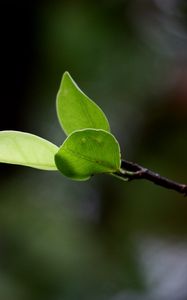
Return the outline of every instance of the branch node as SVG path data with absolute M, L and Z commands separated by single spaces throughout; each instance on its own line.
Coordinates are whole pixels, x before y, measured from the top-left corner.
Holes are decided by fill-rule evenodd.
M 131 181 L 135 179 L 144 179 L 152 182 L 158 185 L 168 189 L 174 190 L 184 195 L 185 196 L 187 196 L 187 185 L 178 183 L 165 177 L 162 177 L 161 175 L 141 166 L 135 163 L 130 162 L 125 160 L 122 160 L 121 164 L 121 168 L 119 173 L 117 173 L 117 176 L 129 181 Z

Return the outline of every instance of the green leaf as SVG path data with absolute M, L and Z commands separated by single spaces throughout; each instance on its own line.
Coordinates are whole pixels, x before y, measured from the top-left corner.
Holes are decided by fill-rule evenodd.
M 100 173 L 112 173 L 118 171 L 120 168 L 120 152 L 119 145 L 113 135 L 103 130 L 87 129 L 83 129 L 85 130 L 76 131 L 71 134 L 65 141 L 55 156 L 55 161 L 58 169 L 66 176 L 72 179 L 77 180 L 86 180 L 90 178 L 93 174 Z
M 109 123 L 105 115 L 101 109 L 91 100 L 82 92 L 73 80 L 68 72 L 65 72 L 62 79 L 59 91 L 57 95 L 57 113 L 59 121 L 64 131 L 67 135 L 71 134 L 73 131 L 87 128 L 102 129 L 108 131 L 110 131 Z
M 57 170 L 54 159 L 54 155 L 57 153 L 59 148 L 55 145 L 46 140 L 34 135 L 27 133 L 16 131 L 0 131 L 0 163 L 6 163 L 26 166 L 39 169 L 46 170 Z

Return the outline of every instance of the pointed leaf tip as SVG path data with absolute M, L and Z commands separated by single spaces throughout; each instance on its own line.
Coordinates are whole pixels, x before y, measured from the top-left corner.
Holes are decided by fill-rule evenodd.
M 59 91 L 57 95 L 57 113 L 59 121 L 64 131 L 67 135 L 71 134 L 73 131 L 87 128 L 102 129 L 108 131 L 110 131 L 109 123 L 105 115 L 101 109 L 88 97 L 83 93 L 74 81 L 68 72 L 66 71 L 63 76 L 61 82 Z

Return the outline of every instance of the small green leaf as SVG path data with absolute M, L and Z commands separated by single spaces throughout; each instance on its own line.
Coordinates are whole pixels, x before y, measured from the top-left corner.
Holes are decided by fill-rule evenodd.
M 72 179 L 77 180 L 86 180 L 90 178 L 93 174 L 100 173 L 112 173 L 118 171 L 120 168 L 120 152 L 119 145 L 113 135 L 103 130 L 89 129 L 85 129 L 83 130 L 75 131 L 68 137 L 60 148 L 58 152 L 55 156 L 55 161 L 58 169 L 66 176 Z
M 7 163 L 11 164 L 22 165 L 34 168 L 45 170 L 57 170 L 55 165 L 54 156 L 58 151 L 58 147 L 50 142 L 37 136 L 27 133 L 16 131 L 0 131 L 0 163 Z
M 65 72 L 62 79 L 59 91 L 57 95 L 57 113 L 59 121 L 64 131 L 67 135 L 71 134 L 73 131 L 87 128 L 102 129 L 108 131 L 110 131 L 109 123 L 105 115 L 101 109 L 81 91 L 71 77 L 68 72 Z

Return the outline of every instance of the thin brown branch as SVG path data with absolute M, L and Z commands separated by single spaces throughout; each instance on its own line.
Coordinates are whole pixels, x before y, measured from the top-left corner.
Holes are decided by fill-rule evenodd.
M 152 182 L 158 185 L 168 189 L 174 190 L 184 195 L 185 196 L 187 196 L 187 185 L 185 184 L 178 183 L 165 177 L 161 176 L 161 175 L 141 166 L 135 163 L 124 160 L 122 160 L 121 165 L 121 172 L 116 174 L 117 176 L 125 179 L 129 181 L 136 179 L 144 179 Z

